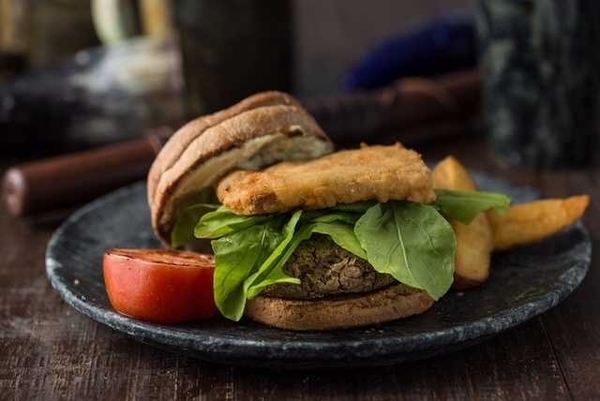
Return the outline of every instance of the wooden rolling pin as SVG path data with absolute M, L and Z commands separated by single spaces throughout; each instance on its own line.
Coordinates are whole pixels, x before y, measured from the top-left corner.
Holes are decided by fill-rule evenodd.
M 304 102 L 305 106 L 339 147 L 353 147 L 364 141 L 372 144 L 391 143 L 398 141 L 410 144 L 450 135 L 481 111 L 481 80 L 477 71 L 470 70 L 446 75 L 434 80 L 418 78 L 402 79 L 394 85 L 382 90 L 345 94 Z M 7 171 L 3 180 L 3 195 L 8 211 L 15 216 L 31 216 L 64 209 L 79 205 L 117 188 L 144 178 L 155 156 L 172 132 L 170 128 L 161 128 L 146 137 L 89 151 L 14 166 Z
M 146 137 L 94 150 L 14 166 L 5 173 L 3 181 L 3 196 L 8 211 L 14 216 L 29 216 L 76 206 L 124 185 L 134 182 L 145 176 L 156 154 L 172 133 L 172 129 L 164 127 Z

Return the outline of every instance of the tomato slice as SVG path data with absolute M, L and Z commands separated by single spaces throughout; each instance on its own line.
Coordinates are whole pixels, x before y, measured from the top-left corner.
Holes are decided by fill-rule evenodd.
M 119 313 L 138 319 L 157 323 L 170 324 L 215 316 L 219 313 L 214 302 L 213 279 L 215 266 L 213 257 L 192 252 L 154 249 L 112 249 L 104 254 L 103 265 L 104 278 L 107 292 L 111 304 Z

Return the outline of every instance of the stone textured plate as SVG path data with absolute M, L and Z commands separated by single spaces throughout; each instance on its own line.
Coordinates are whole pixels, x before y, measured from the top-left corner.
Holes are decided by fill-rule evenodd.
M 54 234 L 47 251 L 47 274 L 52 284 L 68 304 L 93 319 L 138 340 L 161 348 L 206 360 L 229 364 L 294 368 L 307 367 L 342 367 L 389 364 L 426 357 L 462 348 L 481 341 L 544 312 L 554 306 L 575 289 L 585 276 L 590 262 L 591 244 L 587 233 L 581 223 L 539 244 L 494 256 L 490 280 L 482 287 L 462 293 L 450 292 L 426 314 L 370 328 L 328 332 L 295 333 L 266 327 L 249 321 L 235 323 L 219 319 L 174 326 L 155 325 L 131 319 L 115 313 L 107 300 L 102 275 L 102 254 L 109 247 L 159 247 L 151 230 L 144 183 L 138 183 L 93 202 L 70 217 Z M 505 182 L 482 175 L 476 176 L 483 189 L 505 192 L 518 201 L 535 198 L 536 194 L 532 189 L 514 187 Z

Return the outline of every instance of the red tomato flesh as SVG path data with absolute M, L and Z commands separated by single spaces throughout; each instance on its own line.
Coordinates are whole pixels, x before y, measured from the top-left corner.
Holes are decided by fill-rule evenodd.
M 123 314 L 137 319 L 164 324 L 170 324 L 215 316 L 219 313 L 214 302 L 213 279 L 215 265 L 213 257 L 192 252 L 154 249 L 112 249 L 104 254 L 103 269 L 106 289 L 110 302 L 114 309 Z

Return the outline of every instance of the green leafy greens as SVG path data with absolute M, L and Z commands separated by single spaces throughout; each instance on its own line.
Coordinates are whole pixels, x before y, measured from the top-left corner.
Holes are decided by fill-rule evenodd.
M 299 284 L 299 279 L 287 275 L 283 268 L 299 245 L 314 234 L 327 235 L 339 246 L 360 258 L 365 259 L 379 272 L 392 275 L 395 279 L 409 286 L 425 290 L 433 299 L 439 299 L 451 286 L 453 279 L 455 251 L 456 247 L 454 233 L 446 218 L 456 219 L 468 223 L 479 213 L 491 209 L 501 210 L 507 207 L 510 201 L 505 195 L 477 192 L 437 191 L 438 200 L 433 206 L 402 201 L 392 201 L 387 203 L 363 202 L 314 211 L 300 211 L 268 216 L 238 216 L 225 207 L 202 204 L 191 206 L 180 213 L 172 232 L 172 246 L 180 246 L 195 238 L 211 239 L 216 262 L 214 285 L 216 303 L 223 316 L 238 321 L 243 314 L 246 301 L 255 297 L 267 286 L 280 283 Z
M 183 210 L 178 216 L 175 224 L 171 232 L 171 245 L 175 248 L 181 247 L 194 239 L 194 231 L 195 227 L 202 216 L 218 208 L 218 205 L 202 204 L 195 204 Z
M 452 228 L 433 206 L 404 202 L 391 202 L 373 206 L 357 221 L 354 230 L 361 245 L 367 253 L 367 260 L 378 272 L 390 274 L 397 280 L 411 287 L 423 289 L 433 298 L 437 300 L 448 291 L 453 281 L 454 265 L 456 245 L 455 236 Z
M 479 191 L 436 190 L 436 204 L 440 209 L 440 211 L 445 217 L 457 220 L 468 225 L 478 214 L 492 209 L 501 212 L 507 209 L 511 203 L 511 199 L 504 194 Z
M 365 259 L 365 254 L 353 232 L 353 225 L 360 215 L 328 209 L 329 213 L 310 213 L 304 216 L 302 211 L 279 215 L 248 217 L 235 215 L 227 208 L 221 207 L 214 211 L 206 214 L 200 218 L 194 230 L 195 237 L 213 239 L 212 244 L 216 260 L 216 267 L 214 283 L 216 304 L 223 315 L 233 320 L 239 320 L 242 316 L 246 300 L 254 298 L 267 286 L 280 283 L 300 284 L 299 279 L 288 276 L 283 270 L 284 265 L 302 241 L 309 238 L 313 233 L 328 234 L 337 245 Z

